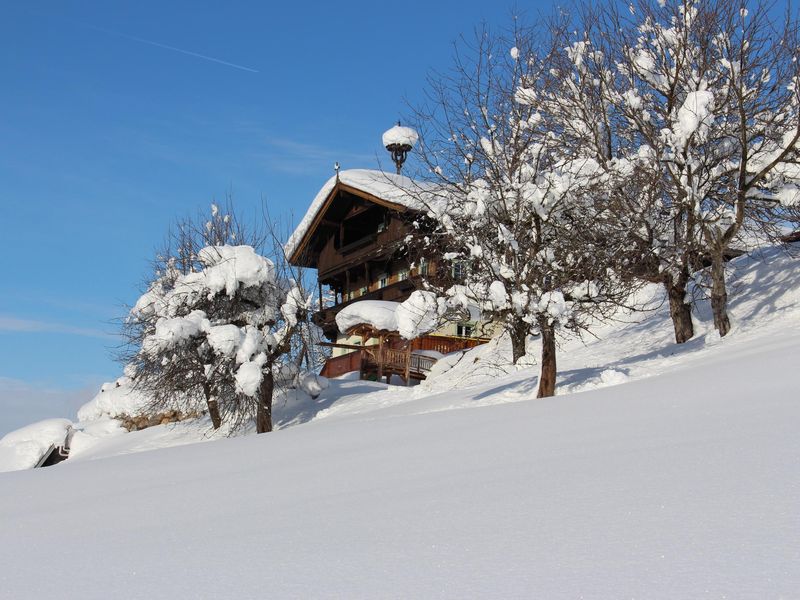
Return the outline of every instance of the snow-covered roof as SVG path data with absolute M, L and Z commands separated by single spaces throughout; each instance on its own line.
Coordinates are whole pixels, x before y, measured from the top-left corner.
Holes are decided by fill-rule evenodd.
M 50 445 L 59 446 L 64 444 L 72 425 L 69 420 L 60 418 L 52 418 L 34 423 L 11 432 L 0 438 L 0 472 L 28 469 L 34 467 L 49 449 Z
M 397 310 L 401 303 L 391 301 L 373 300 L 361 300 L 353 303 L 345 307 L 336 314 L 336 322 L 340 331 L 344 333 L 359 325 L 368 325 L 379 331 L 398 331 Z
M 317 217 L 325 207 L 337 183 L 354 189 L 389 203 L 413 210 L 422 210 L 426 207 L 419 201 L 419 192 L 424 188 L 424 184 L 405 176 L 376 170 L 358 169 L 340 171 L 338 177 L 331 177 L 319 191 L 309 207 L 306 213 L 290 237 L 285 245 L 285 251 L 290 260 L 302 244 L 303 240 L 310 231 Z
M 433 292 L 416 290 L 403 302 L 372 300 L 357 301 L 345 307 L 336 314 L 336 322 L 340 332 L 345 333 L 360 325 L 370 325 L 374 330 L 397 332 L 408 341 L 435 330 L 438 326 L 440 317 L 445 308 L 443 300 L 439 300 Z

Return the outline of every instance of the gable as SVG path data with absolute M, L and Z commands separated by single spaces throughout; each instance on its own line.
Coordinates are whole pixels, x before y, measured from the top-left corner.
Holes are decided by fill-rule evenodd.
M 339 177 L 332 177 L 319 192 L 302 220 L 286 244 L 285 249 L 290 264 L 306 267 L 315 267 L 318 254 L 332 234 L 336 232 L 345 220 L 358 218 L 359 213 L 374 212 L 377 207 L 400 213 L 410 210 L 419 210 L 421 206 L 414 196 L 406 191 L 414 188 L 416 184 L 411 179 L 378 171 L 353 170 L 340 172 Z

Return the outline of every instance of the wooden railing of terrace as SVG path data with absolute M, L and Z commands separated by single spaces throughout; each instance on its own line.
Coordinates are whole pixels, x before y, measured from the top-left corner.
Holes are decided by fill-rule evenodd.
M 334 357 L 328 358 L 320 373 L 323 376 L 329 378 L 337 377 L 347 373 L 361 370 L 361 351 L 357 350 L 349 353 Z
M 439 352 L 442 354 L 448 354 L 452 352 L 469 349 L 488 342 L 488 338 L 478 338 L 454 336 L 432 335 L 418 337 L 410 342 L 412 351 L 417 350 L 430 350 Z
M 392 338 L 386 341 L 386 345 L 377 345 L 358 346 L 338 344 L 325 344 L 329 346 L 347 347 L 355 351 L 328 359 L 321 372 L 324 377 L 337 377 L 349 372 L 359 371 L 362 377 L 372 375 L 379 378 L 395 374 L 400 376 L 408 383 L 410 379 L 420 380 L 425 378 L 438 359 L 418 352 L 427 351 L 434 351 L 444 354 L 471 348 L 489 341 L 482 338 L 470 338 L 451 336 L 423 336 L 408 343 L 398 338 Z

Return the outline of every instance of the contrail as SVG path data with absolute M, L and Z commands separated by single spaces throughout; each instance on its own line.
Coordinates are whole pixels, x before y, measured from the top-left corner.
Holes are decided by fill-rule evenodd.
M 86 27 L 109 34 L 119 36 L 134 41 L 177 52 L 209 61 L 242 70 L 254 73 L 259 73 L 259 71 L 246 66 L 241 65 L 229 62 L 216 58 L 161 43 L 120 32 L 83 23 L 80 23 Z
M 0 315 L 0 333 L 7 332 L 26 332 L 57 333 L 74 335 L 97 338 L 110 338 L 115 337 L 111 334 L 97 329 L 71 326 L 66 324 L 47 322 L 38 320 L 19 318 L 11 316 Z

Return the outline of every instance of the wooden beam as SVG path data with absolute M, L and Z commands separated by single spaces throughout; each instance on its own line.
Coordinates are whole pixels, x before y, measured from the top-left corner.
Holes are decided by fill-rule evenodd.
M 411 344 L 407 344 L 406 351 L 405 371 L 404 375 L 406 387 L 410 385 L 410 375 L 411 353 Z
M 383 376 L 383 365 L 384 357 L 383 348 L 384 336 L 380 336 L 378 344 L 377 367 L 377 380 L 380 381 Z
M 320 346 L 325 347 L 338 348 L 358 350 L 362 350 L 364 347 L 360 345 L 348 344 L 335 343 L 329 342 L 318 342 L 317 345 Z

